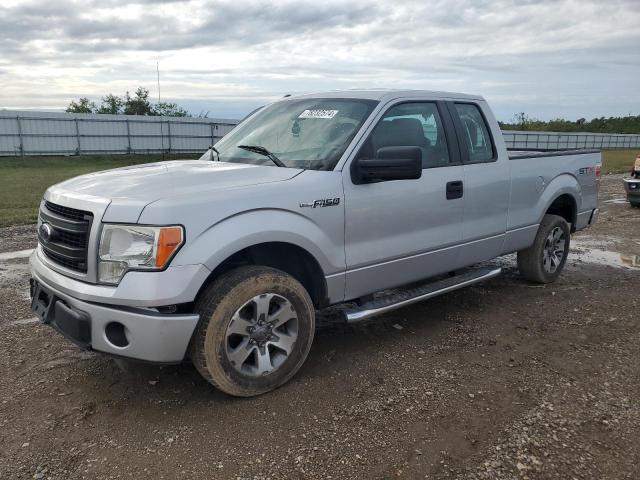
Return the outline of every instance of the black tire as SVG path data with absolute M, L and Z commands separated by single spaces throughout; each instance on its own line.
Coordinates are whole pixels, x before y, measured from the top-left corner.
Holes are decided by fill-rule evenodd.
M 196 302 L 195 311 L 200 314 L 200 320 L 192 339 L 190 353 L 192 361 L 201 375 L 217 388 L 230 395 L 242 397 L 256 396 L 273 390 L 287 382 L 300 368 L 308 355 L 315 333 L 315 309 L 306 289 L 293 277 L 277 269 L 260 266 L 245 266 L 227 272 L 211 283 L 200 295 Z M 232 327 L 232 317 L 239 315 L 246 308 L 258 312 L 258 303 L 253 300 L 273 294 L 276 299 L 285 299 L 294 316 L 296 338 L 283 360 L 285 352 L 276 348 L 271 342 L 262 339 L 259 347 L 251 334 L 242 334 L 241 342 L 247 352 L 251 350 L 250 358 L 237 362 L 231 361 L 229 352 L 231 340 L 237 337 L 227 329 Z M 262 374 L 257 373 L 259 357 L 267 349 L 269 363 L 273 370 Z M 259 330 L 255 321 L 256 327 L 248 327 L 246 331 Z M 267 300 L 268 309 L 273 308 L 272 300 Z M 275 358 L 279 359 L 279 364 L 274 367 Z M 268 325 L 269 313 L 266 320 L 263 324 Z M 255 367 L 248 364 L 255 360 Z M 239 371 L 243 368 L 248 371 Z
M 556 215 L 545 215 L 540 225 L 533 245 L 526 249 L 518 252 L 517 259 L 518 268 L 521 275 L 526 279 L 532 282 L 544 284 L 554 282 L 560 274 L 566 262 L 568 256 L 570 244 L 570 229 L 569 225 L 564 218 Z M 561 259 L 555 262 L 549 259 L 548 251 L 552 250 L 549 240 L 551 234 L 557 229 L 564 235 L 565 242 Z M 557 255 L 552 258 L 558 259 Z

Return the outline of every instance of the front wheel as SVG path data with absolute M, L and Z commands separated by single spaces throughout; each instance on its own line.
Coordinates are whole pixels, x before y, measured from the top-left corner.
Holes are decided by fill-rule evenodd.
M 313 304 L 305 288 L 295 279 L 282 271 L 263 266 L 246 266 L 227 272 L 210 284 L 202 293 L 196 303 L 195 311 L 201 315 L 191 346 L 191 359 L 202 376 L 219 389 L 230 395 L 245 397 L 260 395 L 276 388 L 288 381 L 301 367 L 307 356 L 313 340 L 315 328 L 315 312 Z
M 569 225 L 564 218 L 556 215 L 545 215 L 540 225 L 533 246 L 518 252 L 517 261 L 520 274 L 526 279 L 533 282 L 544 284 L 554 282 L 560 274 L 566 262 L 570 244 L 570 230 Z

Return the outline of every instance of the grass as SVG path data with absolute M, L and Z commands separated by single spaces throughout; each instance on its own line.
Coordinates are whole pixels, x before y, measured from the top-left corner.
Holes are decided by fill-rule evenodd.
M 49 186 L 75 176 L 87 173 L 130 165 L 152 162 L 162 160 L 162 155 L 105 155 L 70 157 L 53 156 L 49 157 L 0 157 L 0 227 L 23 224 L 36 223 L 39 203 L 45 191 Z M 194 158 L 193 155 L 182 155 L 178 158 Z M 179 157 L 165 155 L 165 160 Z
M 101 170 L 162 160 L 162 155 L 104 155 L 98 156 L 64 157 L 0 157 L 0 227 L 13 225 L 35 223 L 37 219 L 38 207 L 43 194 L 48 186 L 78 175 Z M 603 161 L 603 173 L 624 173 L 630 170 L 636 156 L 640 153 L 640 149 L 634 150 L 606 150 L 602 151 Z M 179 157 L 165 156 L 165 159 L 182 158 L 197 158 L 198 155 L 183 155 Z
M 635 149 L 631 150 L 602 150 L 603 168 L 603 174 L 614 173 L 626 173 L 630 172 L 635 160 L 636 156 L 640 155 L 640 149 Z

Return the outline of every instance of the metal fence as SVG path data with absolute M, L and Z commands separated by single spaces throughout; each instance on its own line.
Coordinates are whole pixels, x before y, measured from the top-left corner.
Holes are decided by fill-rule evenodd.
M 518 131 L 503 131 L 503 137 L 508 149 L 519 150 L 560 150 L 583 149 L 619 149 L 640 148 L 640 135 L 630 134 L 573 133 L 549 132 Z
M 224 136 L 237 124 L 238 120 L 222 119 L 174 117 L 155 117 L 120 115 L 76 114 L 22 111 L 6 111 L 0 111 L 0 155 L 7 156 L 34 155 L 72 155 L 95 154 L 154 153 L 190 153 L 201 152 Z
M 239 120 L 200 118 L 81 114 L 0 110 L 0 156 L 41 155 L 61 155 L 147 153 L 200 153 L 224 136 L 237 124 Z M 595 149 L 611 149 L 640 148 L 640 135 L 616 134 L 534 132 L 525 131 L 502 131 L 507 148 L 514 150 L 561 150 L 586 148 Z

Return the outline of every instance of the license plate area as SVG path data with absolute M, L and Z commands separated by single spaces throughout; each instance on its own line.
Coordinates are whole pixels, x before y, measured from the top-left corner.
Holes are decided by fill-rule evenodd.
M 91 324 L 90 317 L 87 313 L 74 308 L 58 297 L 48 288 L 32 278 L 31 285 L 31 306 L 32 310 L 40 319 L 44 323 L 49 325 L 61 333 L 67 338 L 79 346 L 84 349 L 89 349 L 91 345 Z
M 51 291 L 50 291 L 37 281 L 32 280 L 31 285 L 31 309 L 43 322 L 48 323 L 49 314 L 54 306 L 55 298 Z

